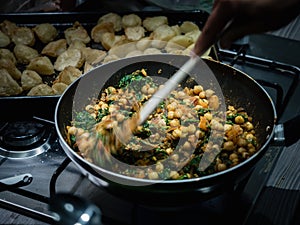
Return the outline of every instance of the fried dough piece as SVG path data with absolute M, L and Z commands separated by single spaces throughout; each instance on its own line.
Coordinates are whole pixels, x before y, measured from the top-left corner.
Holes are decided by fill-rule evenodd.
M 177 48 L 177 45 L 187 48 L 189 46 L 194 43 L 193 39 L 191 37 L 184 35 L 179 35 L 172 37 L 168 42 L 166 48 L 170 48 L 174 47 Z
M 170 27 L 174 30 L 174 31 L 176 35 L 179 35 L 183 33 L 181 31 L 179 25 L 174 25 Z
M 191 21 L 184 21 L 180 26 L 181 33 L 185 34 L 186 33 L 196 30 L 200 30 L 198 26 L 198 25 Z
M 122 26 L 124 29 L 128 27 L 130 27 L 141 26 L 142 24 L 142 20 L 137 14 L 131 13 L 133 14 L 128 14 L 123 16 L 121 21 L 122 25 Z
M 54 41 L 50 42 L 42 49 L 41 54 L 46 55 L 52 57 L 57 57 L 63 52 L 67 50 L 67 43 L 66 39 L 61 39 Z
M 14 30 L 18 28 L 18 27 L 15 23 L 8 20 L 4 20 L 0 25 L 0 30 L 5 34 L 11 38 Z
M 108 53 L 110 55 L 114 55 L 118 57 L 118 58 L 122 58 L 124 57 L 131 52 L 138 50 L 135 42 L 131 42 L 124 44 L 116 45 L 111 48 Z
M 68 44 L 70 45 L 74 40 L 79 40 L 86 44 L 90 42 L 91 40 L 91 39 L 86 29 L 77 21 L 75 23 L 74 21 L 73 27 L 67 28 L 64 32 L 64 34 Z
M 160 26 L 164 24 L 168 25 L 168 18 L 165 16 L 157 16 L 153 17 L 148 17 L 144 19 L 142 23 L 146 30 L 149 31 L 153 31 Z
M 6 58 L 1 58 L 0 61 L 0 68 L 5 69 L 6 69 L 7 72 L 11 75 L 13 79 L 18 80 L 21 78 L 21 72 L 11 60 Z
M 125 36 L 126 36 L 128 40 L 133 41 L 137 41 L 144 37 L 145 37 L 145 32 L 146 32 L 144 28 L 145 27 L 139 26 L 132 26 L 134 27 L 129 27 L 125 28 Z
M 57 37 L 58 33 L 57 29 L 51 24 L 49 23 L 42 23 L 37 25 L 32 29 L 42 43 L 48 43 L 52 41 Z
M 105 63 L 113 61 L 120 59 L 120 57 L 116 55 L 112 54 L 107 55 L 104 59 L 103 62 L 104 63 Z
M 85 63 L 83 67 L 83 73 L 86 73 L 95 68 L 95 66 L 99 65 L 103 62 L 102 61 L 97 64 L 93 65 L 92 65 L 86 62 Z
M 161 50 L 160 50 L 156 48 L 149 48 L 145 49 L 143 53 L 146 55 L 153 54 L 161 54 L 162 53 Z
M 143 51 L 151 46 L 151 40 L 153 40 L 149 37 L 145 37 L 136 42 L 136 48 L 139 50 Z
M 64 83 L 59 82 L 57 83 L 56 83 L 52 85 L 52 86 L 53 91 L 54 89 L 55 95 L 60 95 L 65 91 L 68 86 L 68 85 Z
M 59 55 L 54 63 L 54 69 L 58 71 L 63 71 L 66 67 L 71 66 L 75 66 L 73 67 L 79 68 L 83 65 L 84 61 L 84 58 L 80 50 L 75 48 L 70 48 L 72 49 L 68 49 L 64 52 Z
M 53 84 L 60 83 L 64 83 L 68 85 L 69 85 L 79 77 L 82 75 L 82 72 L 77 68 L 73 66 L 67 66 L 61 71 L 53 83 Z
M 117 44 L 122 42 L 126 40 L 126 36 L 124 35 L 116 35 L 113 33 L 107 33 L 109 32 L 102 34 L 102 38 L 101 43 L 103 47 L 107 50 L 111 49 L 111 48 Z
M 38 57 L 39 55 L 38 51 L 35 49 L 30 47 L 23 44 L 18 44 L 14 47 L 13 51 L 16 57 L 18 63 L 24 64 L 28 64 L 32 59 Z
M 24 70 L 22 73 L 21 79 L 21 83 L 23 90 L 27 91 L 36 86 L 43 83 L 41 76 L 36 72 L 32 70 Z
M 29 96 L 42 96 L 55 95 L 55 93 L 53 89 L 48 85 L 43 83 L 44 84 L 40 84 L 36 86 L 31 89 L 30 90 L 27 94 Z
M 192 31 L 185 33 L 185 37 L 186 36 L 192 39 L 194 43 L 196 42 L 198 38 L 201 34 L 201 31 L 199 30 L 192 30 Z
M 100 22 L 102 23 L 98 24 L 92 28 L 91 33 L 91 37 L 94 42 L 99 43 L 102 41 L 103 35 L 105 33 L 114 33 L 114 29 L 113 26 L 114 26 L 112 22 Z
M 11 41 L 8 35 L 7 35 L 1 31 L 0 32 L 0 45 L 1 49 L 3 47 L 5 47 L 9 45 Z
M 84 43 L 80 40 L 73 40 L 71 44 L 70 44 L 68 48 L 70 49 L 73 48 L 81 50 L 86 47 L 86 44 Z
M 0 69 L 0 96 L 12 96 L 21 94 L 23 90 L 21 86 L 17 83 L 7 71 L 6 69 Z
M 130 52 L 125 56 L 126 58 L 129 57 L 137 56 L 145 54 L 142 52 L 144 51 L 138 50 L 134 50 L 136 51 L 132 51 Z
M 17 61 L 14 55 L 9 49 L 1 48 L 0 51 L 0 58 L 5 59 L 7 59 L 11 61 L 16 65 Z
M 86 48 L 82 48 L 81 50 L 86 63 L 93 65 L 94 64 L 101 62 L 104 58 L 106 56 L 107 52 L 102 50 L 97 49 L 93 49 L 89 47 L 84 47 Z
M 113 12 L 109 13 L 108 13 L 102 16 L 98 19 L 97 24 L 100 24 L 104 22 L 104 23 L 109 22 L 111 22 L 113 24 L 113 28 L 115 32 L 121 31 L 122 27 L 122 18 L 119 14 L 115 13 L 111 13 Z
M 17 44 L 21 44 L 29 46 L 33 46 L 35 43 L 35 36 L 33 30 L 28 27 L 17 27 L 17 28 L 13 30 L 12 37 L 11 36 L 12 42 L 14 42 L 17 46 Z
M 152 36 L 154 40 L 168 41 L 175 36 L 176 36 L 176 32 L 169 25 L 165 24 L 162 25 L 156 28 L 153 32 L 151 36 Z
M 54 72 L 54 67 L 50 59 L 46 56 L 39 56 L 41 57 L 37 57 L 31 60 L 27 67 L 27 69 L 35 71 L 39 74 L 42 75 L 52 75 L 55 71 Z

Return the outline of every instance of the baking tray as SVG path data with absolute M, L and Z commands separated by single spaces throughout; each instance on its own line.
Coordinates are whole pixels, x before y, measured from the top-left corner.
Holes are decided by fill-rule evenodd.
M 73 26 L 74 22 L 77 21 L 90 33 L 91 29 L 95 26 L 99 18 L 109 12 L 56 12 L 46 13 L 16 13 L 0 14 L 0 22 L 7 20 L 15 23 L 19 26 L 33 27 L 42 23 L 50 23 L 54 25 L 59 32 L 59 36 L 56 39 L 63 37 L 63 31 L 68 28 Z M 4 97 L 0 97 L 0 120 L 19 119 L 35 116 L 49 120 L 53 120 L 56 104 L 60 96 L 57 95 L 53 96 L 28 96 L 20 95 L 22 96 Z M 163 15 L 167 17 L 170 25 L 180 24 L 185 21 L 191 21 L 196 23 L 200 29 L 203 27 L 209 15 L 206 11 L 196 10 L 198 11 L 184 11 L 180 12 L 176 11 L 151 11 L 117 12 L 120 16 L 132 13 L 138 14 L 143 19 L 147 17 L 159 16 Z M 217 48 L 214 45 L 210 54 L 213 59 L 218 60 Z M 91 41 L 87 46 L 92 48 L 103 49 L 100 43 L 95 43 Z M 35 48 L 39 51 L 39 42 L 37 42 Z

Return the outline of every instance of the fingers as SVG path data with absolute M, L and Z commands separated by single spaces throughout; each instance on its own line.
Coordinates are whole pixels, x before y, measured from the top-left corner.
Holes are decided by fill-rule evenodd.
M 231 4 L 235 1 L 226 1 L 216 0 L 211 14 L 206 22 L 201 34 L 195 44 L 193 51 L 196 55 L 200 56 L 205 53 L 207 49 L 213 45 L 219 38 L 223 32 L 224 28 L 229 24 L 232 19 L 232 15 L 234 15 L 235 8 L 235 4 Z

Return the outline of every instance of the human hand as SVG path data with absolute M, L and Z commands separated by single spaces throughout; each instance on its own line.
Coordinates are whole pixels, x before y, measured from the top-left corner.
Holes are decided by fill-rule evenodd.
M 240 38 L 246 35 L 265 32 L 278 29 L 286 25 L 300 14 L 300 0 L 287 0 L 283 1 L 279 0 L 215 0 L 212 11 L 197 41 L 193 50 L 194 54 L 201 56 L 208 48 L 219 40 L 221 48 L 226 48 L 230 47 L 231 43 Z

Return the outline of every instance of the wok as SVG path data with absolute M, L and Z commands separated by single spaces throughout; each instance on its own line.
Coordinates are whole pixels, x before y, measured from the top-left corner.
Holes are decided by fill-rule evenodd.
M 77 153 L 69 146 L 67 141 L 66 126 L 70 124 L 76 111 L 81 111 L 89 102 L 92 97 L 98 97 L 102 87 L 115 83 L 117 79 L 123 75 L 127 74 L 142 68 L 152 71 L 156 71 L 162 67 L 162 73 L 157 76 L 171 76 L 179 66 L 184 64 L 188 60 L 188 56 L 165 54 L 149 55 L 126 58 L 101 65 L 90 71 L 70 85 L 60 98 L 56 107 L 55 118 L 55 123 L 61 145 L 68 157 L 77 165 L 81 172 L 85 175 L 95 184 L 105 188 L 109 192 L 115 195 L 146 204 L 155 202 L 157 204 L 177 202 L 188 202 L 200 199 L 206 199 L 235 187 L 244 180 L 249 175 L 259 160 L 264 154 L 274 134 L 277 118 L 275 107 L 268 93 L 254 80 L 248 75 L 232 67 L 217 61 L 206 59 L 201 60 L 204 65 L 197 67 L 191 72 L 191 76 L 204 76 L 205 72 L 212 71 L 224 96 L 224 103 L 243 107 L 253 118 L 259 145 L 259 149 L 252 157 L 237 165 L 224 171 L 197 178 L 182 180 L 170 180 L 156 181 L 129 177 L 112 172 L 91 163 L 86 160 Z M 213 78 L 205 78 L 201 80 L 209 84 L 214 83 Z

